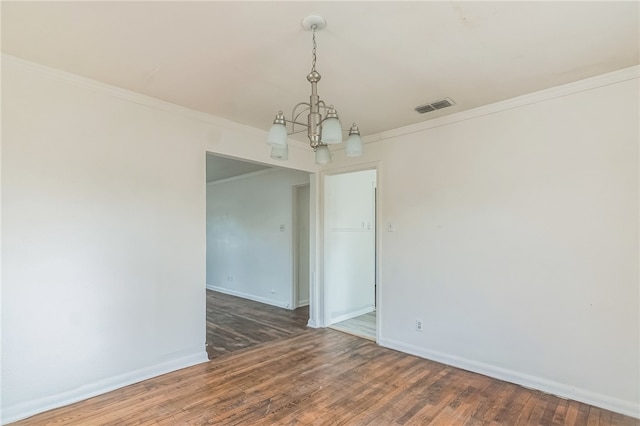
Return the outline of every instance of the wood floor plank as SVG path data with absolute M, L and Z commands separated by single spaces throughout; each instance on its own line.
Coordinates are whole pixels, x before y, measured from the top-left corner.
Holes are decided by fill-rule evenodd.
M 581 426 L 589 424 L 604 425 L 640 426 L 639 420 L 577 402 L 562 399 L 536 391 L 378 346 L 373 342 L 330 329 L 302 329 L 288 337 L 282 334 L 282 326 L 274 326 L 272 331 L 248 334 L 246 340 L 275 339 L 220 354 L 208 362 L 161 376 L 17 422 L 15 426 L 38 425 L 306 425 L 536 425 L 556 424 Z M 268 307 L 269 320 L 261 323 L 259 311 L 248 312 L 247 304 L 237 312 L 254 324 L 268 324 L 275 320 L 277 313 Z M 228 335 L 242 336 L 243 332 L 230 326 L 232 315 L 226 314 Z
M 496 422 L 506 424 L 515 424 L 517 416 L 523 409 L 529 399 L 531 398 L 532 392 L 525 389 L 517 385 L 513 385 L 514 391 L 509 397 L 500 413 L 495 418 Z
M 290 337 L 306 330 L 309 317 L 309 307 L 307 306 L 292 310 L 285 309 L 213 291 L 207 289 L 207 326 L 206 347 L 209 359 L 259 344 L 283 338 Z

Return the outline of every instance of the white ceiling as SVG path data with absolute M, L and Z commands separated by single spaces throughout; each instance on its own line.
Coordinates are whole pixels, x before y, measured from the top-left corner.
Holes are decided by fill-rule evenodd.
M 296 103 L 309 100 L 309 85 L 305 78 L 310 69 L 311 34 L 303 30 L 299 22 L 309 14 L 320 14 L 327 20 L 327 28 L 318 33 L 318 70 L 323 76 L 318 93 L 329 104 L 335 104 L 345 127 L 356 120 L 364 136 L 639 64 L 639 2 L 620 2 L 240 2 L 2 2 L 2 48 L 3 52 L 265 130 L 269 127 L 277 110 L 289 111 Z M 414 106 L 450 97 L 456 102 L 456 106 L 420 116 L 413 110 Z

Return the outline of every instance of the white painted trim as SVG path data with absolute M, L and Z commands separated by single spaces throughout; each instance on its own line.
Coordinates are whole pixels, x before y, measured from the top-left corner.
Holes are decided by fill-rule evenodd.
M 291 309 L 288 303 L 283 303 L 279 301 L 250 294 L 238 291 L 228 289 L 212 285 L 207 284 L 206 288 L 210 290 L 242 298 L 278 307 L 286 309 Z
M 330 324 L 334 324 L 343 321 L 372 312 L 376 310 L 374 306 L 370 306 L 370 307 L 363 308 L 358 310 L 343 314 L 340 315 L 334 318 L 330 318 Z
M 308 284 L 309 298 L 302 300 L 298 300 L 299 296 L 298 290 L 300 285 L 299 280 L 299 273 L 298 269 L 299 259 L 299 253 L 298 246 L 300 236 L 298 230 L 298 226 L 300 219 L 298 216 L 298 203 L 299 195 L 298 193 L 301 188 L 309 188 L 309 194 L 311 194 L 311 187 L 310 183 L 292 185 L 291 198 L 292 214 L 291 233 L 291 251 L 292 267 L 291 306 L 295 309 L 299 307 L 310 305 L 311 289 L 311 284 L 309 280 Z M 309 195 L 309 237 L 311 232 L 311 214 L 310 210 L 311 206 L 311 195 Z M 311 242 L 309 248 L 309 271 L 311 271 Z M 309 276 L 307 279 L 310 280 Z
M 266 174 L 272 173 L 285 170 L 281 168 L 275 167 L 269 167 L 265 169 L 240 175 L 208 182 L 205 184 L 210 185 L 214 185 L 226 183 L 233 181 L 245 179 L 250 178 L 261 175 Z
M 320 296 L 318 285 L 319 268 L 321 264 L 319 259 L 320 247 L 320 226 L 318 213 L 321 205 L 319 200 L 320 188 L 320 180 L 317 173 L 312 173 L 310 176 L 310 233 L 309 238 L 310 250 L 309 281 L 310 279 L 309 300 L 309 318 L 308 327 L 317 328 L 321 326 L 323 319 L 323 302 Z
M 422 122 L 363 137 L 363 142 L 368 144 L 418 132 L 504 111 L 542 102 L 561 97 L 633 79 L 640 77 L 640 66 L 636 65 L 616 71 L 546 89 L 491 104 L 478 107 L 448 115 Z M 340 146 L 336 151 L 345 148 Z
M 383 160 L 375 160 L 351 165 L 334 167 L 329 166 L 319 172 L 318 186 L 320 195 L 318 207 L 319 223 L 318 231 L 321 236 L 321 240 L 318 246 L 318 251 L 317 260 L 319 264 L 318 271 L 320 275 L 320 279 L 316 283 L 316 290 L 320 299 L 322 300 L 321 318 L 320 323 L 324 328 L 337 321 L 330 322 L 330 315 L 326 311 L 326 306 L 324 302 L 325 295 L 324 276 L 324 193 L 325 189 L 324 184 L 325 176 L 369 170 L 376 170 L 376 187 L 377 199 L 374 207 L 375 211 L 375 249 L 376 253 L 375 258 L 376 306 L 371 309 L 377 311 L 376 318 L 376 344 L 381 339 L 382 311 L 383 301 L 381 297 L 381 269 L 383 252 L 382 247 L 382 237 L 384 219 L 382 213 L 382 205 L 381 207 L 383 179 L 382 176 L 383 164 Z
M 2 415 L 2 424 L 14 422 L 34 415 L 43 412 L 64 406 L 96 396 L 136 383 L 168 373 L 209 361 L 204 346 L 200 349 L 194 349 L 193 353 L 175 359 L 100 380 L 72 390 L 52 395 L 3 408 Z
M 317 187 L 315 216 L 316 224 L 316 254 L 315 252 L 316 265 L 314 279 L 314 288 L 316 304 L 316 314 L 315 318 L 318 327 L 327 327 L 329 320 L 327 309 L 324 279 L 324 267 L 325 261 L 324 257 L 325 243 L 325 227 L 324 223 L 325 197 L 325 172 L 321 170 L 317 173 L 316 189 Z
M 376 343 L 378 344 L 382 337 L 381 333 L 382 327 L 382 309 L 383 301 L 381 295 L 382 275 L 381 273 L 383 253 L 382 243 L 383 235 L 383 225 L 386 221 L 382 214 L 383 186 L 383 161 L 379 160 L 376 166 L 376 175 L 375 226 L 376 263 L 375 268 L 375 282 L 376 290 L 375 295 L 376 299 L 375 303 L 376 313 Z
M 328 176 L 340 174 L 353 173 L 362 171 L 373 170 L 379 171 L 381 160 L 376 160 L 372 161 L 343 166 L 334 167 L 328 166 L 321 171 L 321 173 L 323 176 Z
M 530 388 L 538 390 L 564 398 L 585 403 L 612 411 L 636 418 L 640 418 L 640 403 L 622 400 L 569 385 L 484 363 L 444 353 L 427 349 L 395 340 L 379 337 L 378 343 L 382 346 L 459 368 Z

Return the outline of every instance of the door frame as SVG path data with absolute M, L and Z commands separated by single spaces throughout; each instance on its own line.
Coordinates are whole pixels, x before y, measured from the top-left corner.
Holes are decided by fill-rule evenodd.
M 376 344 L 380 339 L 380 329 L 383 312 L 383 301 L 381 297 L 380 267 L 381 251 L 381 225 L 384 221 L 381 215 L 382 183 L 382 160 L 354 165 L 331 168 L 319 171 L 316 183 L 318 190 L 318 223 L 316 224 L 317 246 L 316 259 L 317 257 L 316 285 L 311 287 L 315 294 L 316 304 L 315 314 L 313 318 L 320 327 L 329 327 L 328 320 L 329 316 L 325 299 L 325 287 L 324 283 L 325 271 L 324 253 L 325 245 L 325 222 L 324 218 L 325 200 L 325 177 L 368 170 L 376 170 L 376 197 L 374 209 L 375 219 L 374 224 L 375 236 L 374 240 L 375 260 L 375 269 L 374 273 L 375 281 L 376 330 Z
M 292 281 L 291 306 L 293 310 L 299 307 L 298 303 L 299 273 L 298 274 L 299 253 L 298 249 L 299 243 L 299 238 L 298 225 L 299 221 L 298 212 L 298 206 L 299 192 L 300 188 L 307 187 L 309 188 L 309 213 L 311 210 L 311 183 L 306 183 L 292 186 L 292 260 Z M 311 279 L 309 275 L 307 279 L 309 287 L 309 298 L 308 305 L 311 305 Z M 311 273 L 311 247 L 309 249 L 309 268 L 309 273 Z M 308 219 L 309 223 L 309 233 L 311 236 L 311 214 Z M 311 238 L 309 237 L 309 245 L 311 246 Z

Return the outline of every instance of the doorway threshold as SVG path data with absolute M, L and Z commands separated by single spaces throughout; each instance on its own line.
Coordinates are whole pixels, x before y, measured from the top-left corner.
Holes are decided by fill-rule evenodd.
M 346 333 L 370 340 L 376 341 L 376 311 L 373 311 L 366 314 L 362 315 L 330 325 L 329 328 Z

